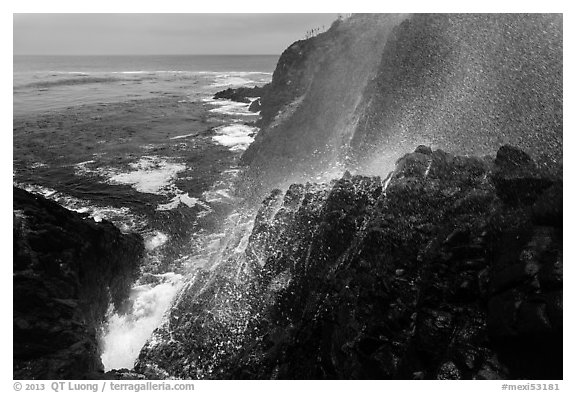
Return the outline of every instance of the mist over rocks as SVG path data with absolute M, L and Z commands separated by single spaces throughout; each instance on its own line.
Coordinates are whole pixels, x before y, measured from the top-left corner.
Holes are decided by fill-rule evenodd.
M 312 180 L 326 172 L 350 170 L 360 173 L 384 176 L 393 169 L 396 158 L 418 145 L 425 144 L 457 154 L 478 155 L 491 154 L 504 144 L 511 144 L 524 150 L 547 171 L 559 176 L 562 171 L 562 71 L 563 57 L 562 14 L 457 14 L 363 15 L 359 14 L 335 23 L 329 30 L 314 37 L 292 44 L 281 56 L 268 91 L 261 99 L 262 129 L 255 141 L 243 155 L 243 161 L 249 168 L 244 184 L 248 195 L 264 194 L 271 188 Z
M 335 22 L 327 31 L 290 45 L 281 55 L 271 82 L 260 99 L 259 133 L 241 158 L 246 169 L 237 185 L 240 193 L 258 209 L 248 235 L 233 230 L 215 268 L 197 268 L 167 317 L 140 353 L 135 370 L 149 378 L 330 379 L 562 379 L 562 208 L 562 15 L 530 14 L 416 15 L 355 15 Z
M 14 328 L 14 379 L 90 379 L 99 378 L 103 372 L 98 341 L 101 327 L 110 303 L 120 308 L 129 293 L 132 283 L 137 279 L 140 259 L 144 251 L 143 241 L 139 234 L 122 234 L 112 223 L 105 221 L 97 222 L 85 215 L 67 210 L 56 203 L 14 187 L 13 192 L 13 214 Z
M 197 177 L 203 183 L 214 182 L 214 193 L 226 198 L 206 200 L 206 215 L 219 200 L 228 205 L 196 233 L 183 232 L 178 258 L 183 270 L 150 330 L 134 325 L 145 340 L 133 369 L 123 368 L 103 373 L 98 333 L 111 303 L 120 309 L 138 273 L 139 259 L 145 251 L 139 235 L 123 235 L 108 221 L 97 222 L 21 190 L 14 188 L 14 378 L 207 379 L 563 379 L 563 301 L 562 14 L 516 14 L 358 14 L 336 20 L 327 31 L 291 44 L 279 58 L 271 83 L 262 87 L 227 89 L 202 102 L 241 105 L 261 116 L 256 123 L 233 123 L 205 129 L 206 137 L 230 150 L 247 149 L 232 168 L 215 166 L 209 154 L 192 155 L 184 142 L 172 147 L 193 166 L 207 163 L 213 173 L 234 173 L 231 187 L 204 175 Z M 176 101 L 184 116 L 163 115 L 166 139 L 197 144 L 203 134 L 173 133 L 174 124 L 189 128 L 191 99 Z M 161 222 L 179 231 L 188 225 L 185 205 Z M 142 285 L 157 285 L 162 278 L 151 274 L 140 277 Z M 156 102 L 157 107 L 174 108 L 166 101 Z M 199 125 L 211 119 L 199 116 Z
M 231 278 L 223 267 L 217 275 L 199 272 L 202 279 L 194 279 L 172 311 L 169 320 L 142 352 L 135 370 L 149 377 L 281 379 L 457 379 L 562 378 L 562 221 L 557 219 L 562 210 L 562 189 L 558 178 L 548 176 L 548 184 L 512 200 L 506 197 L 516 182 L 495 185 L 496 174 L 520 181 L 531 171 L 536 177 L 538 169 L 524 152 L 506 145 L 497 152 L 497 158 L 460 156 L 423 147 L 400 158 L 388 178 L 347 175 L 328 184 L 293 184 L 285 193 L 276 189 L 265 199 L 257 215 L 244 254 L 224 261 L 222 266 L 241 266 L 242 275 Z M 219 301 L 220 295 L 232 301 Z

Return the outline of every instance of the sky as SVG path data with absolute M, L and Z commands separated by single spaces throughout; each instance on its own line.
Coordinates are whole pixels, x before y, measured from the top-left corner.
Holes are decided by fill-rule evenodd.
M 92 13 L 78 14 L 21 14 L 13 14 L 13 55 L 29 54 L 44 55 L 124 55 L 169 54 L 279 54 L 294 41 L 304 38 L 307 30 L 324 26 L 328 28 L 338 14 L 96 14 Z

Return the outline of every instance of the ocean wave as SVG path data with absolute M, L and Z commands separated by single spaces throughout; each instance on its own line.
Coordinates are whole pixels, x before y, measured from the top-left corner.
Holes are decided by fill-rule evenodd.
M 105 219 L 115 224 L 123 233 L 134 232 L 138 232 L 148 225 L 145 218 L 132 213 L 128 207 L 97 206 L 88 201 L 77 198 L 55 190 L 50 188 L 32 184 L 15 183 L 14 185 L 29 192 L 40 195 L 59 204 L 68 209 L 80 213 L 85 213 L 95 221 L 99 222 Z
M 81 162 L 74 165 L 75 171 L 76 176 L 81 176 L 89 174 L 93 172 L 94 171 L 88 168 L 88 164 L 92 164 L 96 162 L 93 160 L 89 160 L 87 161 Z
M 171 305 L 173 299 L 184 284 L 184 276 L 170 272 L 156 275 L 152 277 L 155 284 L 144 284 L 133 287 L 130 297 L 132 308 L 126 314 L 119 314 L 111 310 L 102 340 L 103 346 L 102 361 L 106 370 L 125 368 L 132 368 L 141 349 L 156 327 L 160 324 L 165 313 Z
M 177 136 L 169 138 L 170 140 L 174 140 L 188 138 L 188 137 L 197 135 L 197 132 L 196 132 L 188 134 Z
M 49 71 L 49 73 L 55 75 L 53 74 L 71 75 L 89 75 L 89 72 L 83 71 Z
M 150 74 L 155 73 L 152 71 L 113 71 L 112 74 Z
M 228 115 L 233 116 L 249 116 L 253 117 L 258 115 L 257 114 L 249 111 L 249 103 L 242 103 L 224 99 L 205 98 L 202 101 L 218 107 L 209 110 L 210 112 Z
M 217 189 L 215 190 L 210 190 L 206 191 L 202 194 L 204 199 L 209 203 L 224 203 L 231 204 L 238 199 L 230 194 L 231 190 L 229 189 Z
M 113 184 L 124 184 L 132 186 L 136 191 L 160 195 L 166 195 L 173 190 L 173 182 L 177 177 L 178 173 L 187 169 L 185 164 L 170 162 L 168 158 L 163 158 L 155 156 L 143 156 L 136 162 L 128 165 L 134 170 L 127 172 L 123 172 L 112 174 L 108 176 L 108 181 Z
M 194 197 L 190 197 L 188 193 L 181 190 L 174 184 L 177 178 L 179 173 L 187 169 L 186 165 L 182 163 L 173 162 L 171 158 L 146 155 L 141 157 L 138 161 L 128 164 L 132 170 L 125 171 L 115 168 L 90 168 L 88 167 L 96 162 L 91 160 L 75 164 L 75 174 L 79 176 L 89 176 L 96 175 L 104 178 L 106 183 L 111 184 L 120 184 L 129 185 L 139 192 L 160 195 L 170 198 L 169 202 L 157 205 L 156 211 L 163 211 L 175 209 L 181 205 L 184 205 L 191 208 L 198 206 L 209 212 L 213 210 L 206 203 Z M 142 148 L 147 148 L 145 144 Z
M 260 75 L 258 74 L 272 76 L 274 72 L 254 71 L 236 71 L 232 70 L 230 71 L 197 71 L 195 72 L 199 74 L 212 75 L 224 74 L 229 75 Z
M 41 162 L 35 162 L 29 165 L 30 170 L 31 169 L 43 168 L 49 166 L 45 163 Z
M 218 75 L 215 81 L 210 86 L 217 87 L 228 87 L 230 86 L 235 87 L 248 85 L 257 83 L 255 81 L 242 77 L 238 76 Z
M 169 236 L 159 231 L 155 231 L 144 235 L 144 241 L 145 249 L 149 251 L 153 250 L 165 244 L 169 240 Z
M 258 127 L 253 127 L 242 124 L 230 124 L 232 125 L 223 126 L 216 129 L 215 130 L 216 135 L 211 138 L 219 144 L 228 147 L 233 151 L 246 150 L 250 144 L 254 141 L 253 135 L 258 131 Z
M 201 207 L 207 211 L 212 211 L 211 207 L 199 199 L 194 197 L 190 197 L 188 193 L 182 192 L 173 197 L 169 203 L 163 204 L 158 205 L 156 209 L 157 211 L 161 211 L 172 210 L 176 208 L 181 204 L 183 204 L 191 208 L 197 205 Z
M 68 86 L 89 84 L 104 83 L 108 83 L 121 82 L 126 80 L 112 77 L 92 77 L 82 76 L 86 74 L 82 74 L 81 77 L 60 79 L 54 80 L 49 80 L 30 83 L 14 87 L 17 88 L 49 88 L 63 86 Z
M 259 84 L 264 84 L 270 82 L 272 73 L 264 72 L 205 72 L 202 74 L 211 76 L 213 80 L 210 86 L 219 88 L 226 87 L 232 87 L 251 86 Z

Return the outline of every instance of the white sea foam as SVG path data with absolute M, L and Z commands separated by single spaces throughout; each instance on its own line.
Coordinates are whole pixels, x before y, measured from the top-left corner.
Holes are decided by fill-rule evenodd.
M 141 145 L 140 147 L 142 150 L 149 151 L 159 147 L 158 145 L 152 144 L 148 144 L 144 145 Z
M 209 73 L 207 72 L 203 73 L 213 75 L 213 81 L 211 86 L 220 88 L 223 87 L 238 87 L 263 83 L 267 83 L 270 79 L 272 74 L 264 72 L 245 72 L 236 71 L 232 72 L 219 72 Z
M 222 173 L 228 175 L 233 176 L 231 177 L 236 177 L 241 170 L 239 168 L 233 167 L 235 168 L 228 169 L 223 171 Z
M 138 192 L 160 195 L 171 197 L 170 202 L 158 205 L 156 210 L 161 211 L 171 210 L 176 208 L 182 204 L 189 207 L 200 206 L 207 211 L 212 211 L 209 205 L 197 198 L 191 197 L 187 193 L 177 188 L 174 182 L 180 172 L 186 170 L 185 164 L 171 162 L 169 158 L 154 156 L 143 156 L 136 162 L 128 164 L 133 170 L 127 172 L 123 172 L 114 168 L 102 168 L 90 169 L 86 167 L 94 161 L 87 161 L 82 163 L 76 164 L 76 173 L 84 175 L 88 174 L 95 173 L 108 179 L 107 181 L 112 184 L 126 184 L 131 186 Z M 141 147 L 146 150 L 152 145 L 145 145 Z M 184 142 L 183 147 L 187 147 Z
M 47 167 L 47 164 L 40 162 L 35 162 L 30 165 L 29 168 L 34 169 L 45 167 Z
M 211 190 L 203 192 L 203 197 L 206 202 L 211 203 L 217 202 L 220 203 L 231 203 L 237 199 L 231 195 L 229 189 L 217 189 L 215 190 Z
M 249 103 L 242 103 L 229 100 L 221 99 L 217 100 L 209 99 L 202 100 L 218 107 L 209 110 L 210 112 L 228 115 L 235 116 L 256 116 L 255 112 L 249 112 Z
M 145 241 L 144 243 L 146 250 L 150 251 L 155 249 L 165 244 L 169 239 L 168 235 L 165 234 L 159 231 L 155 231 L 145 236 Z
M 102 361 L 106 370 L 125 368 L 132 368 L 141 349 L 154 330 L 161 322 L 164 314 L 170 306 L 173 299 L 183 285 L 183 277 L 173 272 L 155 276 L 161 281 L 156 285 L 149 284 L 136 286 L 131 290 L 130 300 L 134 302 L 132 308 L 128 313 L 121 315 L 115 313 L 110 316 L 103 338 L 103 348 Z
M 254 71 L 196 71 L 197 74 L 212 75 L 220 75 L 222 74 L 231 75 L 231 74 L 240 76 L 245 75 L 261 75 L 265 76 L 266 75 L 271 77 L 273 74 L 272 72 Z
M 236 86 L 243 86 L 256 83 L 251 79 L 244 77 L 249 75 L 247 74 L 243 74 L 235 72 L 233 73 L 222 73 L 214 75 L 214 81 L 211 85 L 215 87 Z
M 165 195 L 170 190 L 172 182 L 174 181 L 178 173 L 187 169 L 185 164 L 169 162 L 166 158 L 162 158 L 154 156 L 142 156 L 139 161 L 130 164 L 130 167 L 134 169 L 133 171 L 115 174 L 109 177 L 109 182 L 117 184 L 125 184 L 130 185 L 139 192 L 156 194 L 161 195 Z
M 76 71 L 49 71 L 50 73 L 57 74 L 63 74 L 80 75 L 88 75 L 90 74 L 86 72 Z
M 191 134 L 182 135 L 169 138 L 171 140 L 183 139 L 188 137 L 196 135 L 198 133 L 189 133 Z
M 229 147 L 231 151 L 246 150 L 250 144 L 254 141 L 253 135 L 258 129 L 258 128 L 240 124 L 232 124 L 226 126 L 220 127 L 215 130 L 217 135 L 213 136 L 212 139 L 221 145 Z
M 181 203 L 191 208 L 197 205 L 201 206 L 203 208 L 208 211 L 212 211 L 211 207 L 199 199 L 194 197 L 190 197 L 188 193 L 179 193 L 169 202 L 165 204 L 158 205 L 156 210 L 161 211 L 171 210 L 177 208 Z
M 110 221 L 117 225 L 122 232 L 131 232 L 139 230 L 145 227 L 147 224 L 146 218 L 136 215 L 134 215 L 128 207 L 97 206 L 91 205 L 89 201 L 84 200 L 62 193 L 50 188 L 34 185 L 15 183 L 16 186 L 24 189 L 29 192 L 41 195 L 46 198 L 56 202 L 67 209 L 81 213 L 87 214 L 97 222 L 99 222 L 105 219 Z
M 81 162 L 74 165 L 75 170 L 75 174 L 78 176 L 89 174 L 93 172 L 93 171 L 87 168 L 87 165 L 96 162 L 93 160 L 89 160 L 87 161 Z
M 122 71 L 110 72 L 113 74 L 147 74 L 154 73 L 151 71 L 139 70 L 137 71 Z
M 215 80 L 212 84 L 212 86 L 216 87 L 239 86 L 243 86 L 251 84 L 254 84 L 254 81 L 237 75 L 225 74 L 220 75 L 216 75 Z
M 56 190 L 50 188 L 37 185 L 32 185 L 15 183 L 14 185 L 23 189 L 29 192 L 39 194 L 46 198 L 54 200 L 52 197 L 56 194 L 58 194 Z

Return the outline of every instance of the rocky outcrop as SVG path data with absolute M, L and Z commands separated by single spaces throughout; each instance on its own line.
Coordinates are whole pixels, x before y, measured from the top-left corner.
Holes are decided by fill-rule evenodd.
M 562 16 L 553 14 L 437 14 L 379 15 L 356 15 L 334 24 L 328 31 L 310 39 L 294 43 L 283 53 L 275 70 L 269 92 L 262 97 L 261 129 L 255 141 L 243 155 L 243 163 L 251 165 L 242 184 L 247 195 L 263 196 L 273 187 L 287 188 L 291 183 L 311 181 L 324 174 L 347 169 L 357 173 L 385 176 L 392 169 L 397 156 L 422 143 L 457 154 L 488 155 L 505 143 L 518 146 L 535 158 L 550 173 L 562 175 L 562 61 L 563 57 Z
M 103 371 L 98 348 L 98 333 L 110 303 L 118 308 L 126 298 L 132 283 L 137 277 L 140 258 L 144 249 L 141 236 L 133 234 L 123 234 L 108 221 L 96 222 L 87 216 L 67 210 L 55 203 L 15 187 L 13 193 L 13 223 L 14 341 L 14 379 L 95 379 Z
M 252 112 L 258 112 L 260 111 L 262 107 L 260 98 L 257 98 L 251 103 L 248 109 Z
M 398 160 L 394 171 L 385 179 L 346 175 L 330 184 L 293 185 L 284 193 L 276 189 L 264 201 L 245 246 L 242 239 L 228 247 L 238 251 L 213 270 L 200 270 L 190 281 L 169 316 L 141 353 L 135 370 L 150 377 L 284 379 L 324 378 L 429 379 L 562 378 L 562 181 L 543 173 L 527 154 L 512 146 L 502 146 L 495 158 L 459 156 L 422 146 Z
M 248 98 L 258 98 L 263 96 L 266 92 L 269 86 L 267 85 L 260 87 L 256 86 L 251 88 L 246 87 L 234 88 L 228 88 L 222 91 L 217 92 L 213 97 L 215 99 L 226 99 L 231 100 L 237 102 L 245 103 L 249 103 L 252 101 Z
M 336 20 L 328 31 L 308 39 L 295 42 L 282 53 L 267 92 L 262 98 L 261 118 L 259 125 L 262 129 L 255 141 L 243 155 L 242 162 L 249 165 L 253 174 L 262 173 L 258 178 L 264 184 L 255 186 L 267 192 L 275 186 L 306 180 L 302 175 L 303 171 L 311 172 L 325 168 L 341 151 L 343 136 L 351 132 L 360 96 L 367 83 L 375 74 L 383 48 L 392 29 L 404 19 L 403 15 L 356 15 L 344 21 Z M 274 182 L 267 176 L 277 176 Z M 251 183 L 249 189 L 256 189 Z

